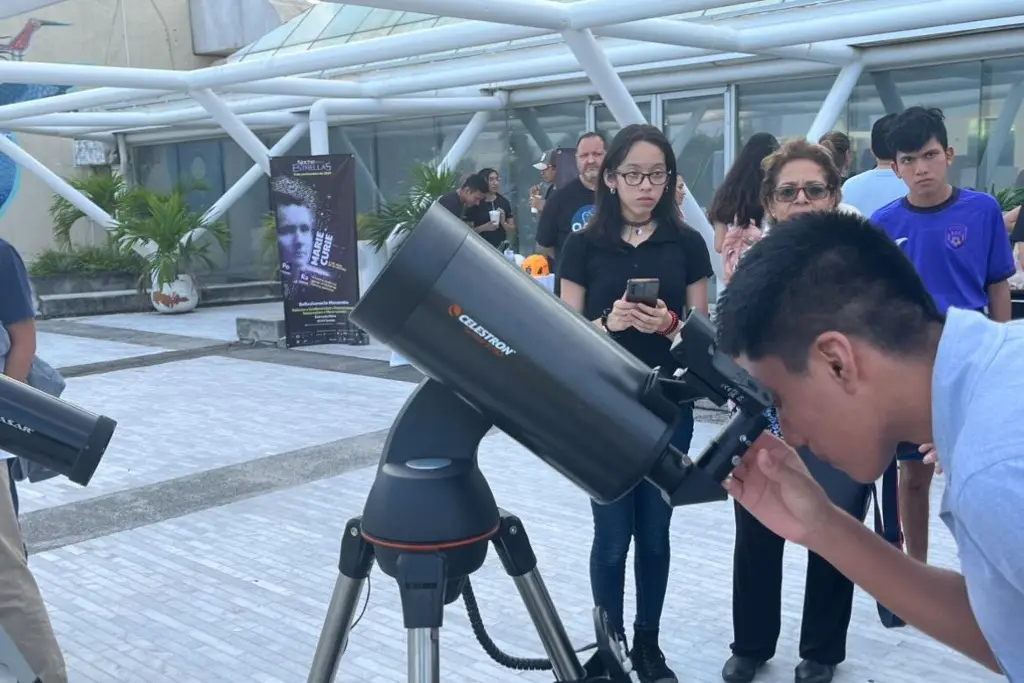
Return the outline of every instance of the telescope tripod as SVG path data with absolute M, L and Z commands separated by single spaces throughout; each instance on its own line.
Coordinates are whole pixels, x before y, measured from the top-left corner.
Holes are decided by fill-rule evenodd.
M 476 461 L 477 446 L 492 425 L 475 409 L 436 381 L 424 380 L 407 401 L 392 428 L 362 515 L 347 522 L 342 541 L 338 576 L 307 683 L 334 683 L 348 640 L 360 594 L 374 564 L 398 582 L 407 637 L 408 683 L 441 683 L 439 632 L 443 624 L 444 606 L 455 601 L 469 586 L 469 576 L 483 565 L 489 545 L 493 545 L 508 575 L 512 578 L 549 659 L 557 683 L 629 682 L 624 666 L 625 656 L 606 626 L 603 612 L 595 609 L 595 623 L 601 672 L 588 675 L 580 662 L 538 570 L 537 561 L 520 519 L 499 509 Z

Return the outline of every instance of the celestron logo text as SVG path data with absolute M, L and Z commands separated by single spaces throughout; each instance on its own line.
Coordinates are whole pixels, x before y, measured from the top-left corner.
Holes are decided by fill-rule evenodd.
M 0 424 L 8 426 L 18 430 L 24 433 L 29 434 L 34 433 L 34 430 L 13 420 L 3 416 L 0 416 Z
M 461 307 L 453 303 L 449 308 L 449 314 L 460 322 L 468 332 L 497 355 L 505 357 L 515 355 L 516 351 L 500 338 L 462 311 Z

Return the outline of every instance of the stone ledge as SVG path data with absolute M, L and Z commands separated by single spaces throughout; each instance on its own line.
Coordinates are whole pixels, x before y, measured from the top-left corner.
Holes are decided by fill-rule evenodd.
M 43 319 L 151 311 L 152 307 L 147 292 L 140 292 L 134 288 L 108 291 L 68 293 L 40 295 L 37 299 L 38 316 Z M 257 303 L 281 300 L 281 287 L 278 281 L 244 282 L 206 285 L 201 288 L 200 307 L 245 303 Z

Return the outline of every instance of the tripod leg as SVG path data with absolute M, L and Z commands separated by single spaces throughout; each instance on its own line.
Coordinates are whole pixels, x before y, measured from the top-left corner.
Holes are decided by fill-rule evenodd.
M 347 522 L 342 541 L 338 577 L 315 653 L 307 683 L 334 683 L 342 655 L 347 647 L 349 633 L 363 587 L 373 565 L 373 548 L 361 536 L 361 518 L 357 517 Z
M 581 681 L 585 674 L 551 598 L 537 568 L 536 558 L 520 519 L 502 510 L 500 530 L 492 541 L 506 571 L 512 578 L 538 633 L 558 682 Z
M 440 683 L 439 640 L 439 630 L 443 623 L 443 613 L 447 586 L 445 557 L 438 553 L 409 553 L 399 556 L 397 563 L 397 576 L 403 612 L 404 625 L 408 632 L 408 683 Z

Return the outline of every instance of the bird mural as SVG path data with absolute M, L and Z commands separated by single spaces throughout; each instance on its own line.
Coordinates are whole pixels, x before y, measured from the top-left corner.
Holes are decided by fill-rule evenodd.
M 13 36 L 0 36 L 0 61 L 23 61 L 31 46 L 33 37 L 38 30 L 44 27 L 63 27 L 71 24 L 32 18 L 28 20 L 24 28 Z M 57 85 L 0 83 L 0 106 L 29 101 L 66 93 L 72 87 Z M 4 213 L 13 199 L 20 181 L 20 167 L 7 156 L 0 154 L 0 214 Z M 9 139 L 14 140 L 14 135 L 10 132 L 2 132 Z

